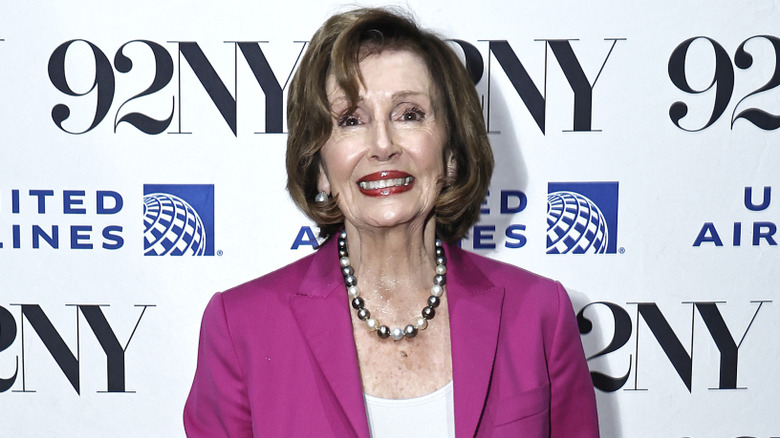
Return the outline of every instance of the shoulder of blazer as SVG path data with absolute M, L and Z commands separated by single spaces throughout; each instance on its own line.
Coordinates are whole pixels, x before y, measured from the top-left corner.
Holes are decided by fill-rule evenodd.
M 452 274 L 457 276 L 459 280 L 464 280 L 463 276 L 474 277 L 475 270 L 479 270 L 476 279 L 486 285 L 491 285 L 505 287 L 509 286 L 509 289 L 520 284 L 534 288 L 557 288 L 557 282 L 517 266 L 468 251 L 462 249 L 454 245 L 448 245 L 448 267 L 452 267 L 454 272 L 450 273 L 448 268 L 448 277 Z
M 292 295 L 324 296 L 330 293 L 335 287 L 343 281 L 339 271 L 334 239 L 330 239 L 322 245 L 313 253 L 274 271 L 227 290 L 222 293 L 225 305 L 233 309 L 260 300 L 279 300 L 286 303 Z

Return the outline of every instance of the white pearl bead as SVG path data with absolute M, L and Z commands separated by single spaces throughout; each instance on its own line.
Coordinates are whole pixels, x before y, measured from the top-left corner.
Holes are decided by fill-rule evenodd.
M 427 328 L 428 323 L 426 319 L 421 317 L 420 316 L 417 320 L 415 325 L 418 330 L 423 330 L 426 328 Z
M 442 275 L 446 274 L 446 266 L 444 265 L 437 265 L 435 269 L 437 275 Z
M 340 260 L 340 264 L 342 268 L 349 266 L 350 266 L 350 259 L 347 257 L 342 257 Z
M 442 286 L 438 285 L 434 285 L 431 289 L 431 295 L 438 297 L 441 297 L 443 293 L 443 289 Z
M 404 335 L 404 333 L 402 329 L 398 327 L 391 329 L 391 337 L 395 340 L 397 341 L 403 339 Z
M 348 289 L 348 293 L 350 297 L 351 298 L 355 298 L 359 296 L 359 290 L 357 286 L 350 286 Z
M 373 318 L 369 318 L 366 322 L 368 328 L 373 331 L 377 329 L 379 325 L 377 320 Z

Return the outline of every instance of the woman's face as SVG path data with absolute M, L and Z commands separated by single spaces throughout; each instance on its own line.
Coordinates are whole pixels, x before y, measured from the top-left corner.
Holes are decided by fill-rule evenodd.
M 430 214 L 440 190 L 445 171 L 444 152 L 446 137 L 444 121 L 434 110 L 434 86 L 426 66 L 419 56 L 407 50 L 386 50 L 363 59 L 359 65 L 365 84 L 361 88 L 356 108 L 350 112 L 350 104 L 345 94 L 332 77 L 327 79 L 326 90 L 334 117 L 334 126 L 330 137 L 320 151 L 322 167 L 319 182 L 319 190 L 338 196 L 338 204 L 347 222 L 359 229 L 381 228 L 404 224 L 422 224 Z

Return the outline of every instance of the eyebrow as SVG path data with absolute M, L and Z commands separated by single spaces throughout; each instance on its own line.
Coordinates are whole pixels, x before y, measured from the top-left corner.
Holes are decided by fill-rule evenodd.
M 393 100 L 403 99 L 411 97 L 423 97 L 427 98 L 432 101 L 433 100 L 429 93 L 422 91 L 403 90 L 395 93 L 391 96 L 392 101 Z M 331 100 L 330 105 L 332 111 L 335 105 L 336 106 L 342 103 L 348 104 L 349 101 L 344 93 L 343 95 L 343 89 L 342 92 L 335 99 Z M 365 100 L 361 97 L 354 105 Z
M 413 97 L 421 96 L 426 97 L 430 97 L 428 93 L 427 92 L 417 91 L 401 91 L 394 94 L 393 94 L 392 98 L 394 99 L 398 98 Z
M 430 97 L 429 93 L 422 91 L 403 90 L 395 93 L 391 96 L 394 99 L 400 98 L 421 96 L 426 97 Z M 341 93 L 331 100 L 334 104 L 339 101 L 344 101 L 348 100 L 345 94 Z M 363 101 L 362 95 L 358 101 Z

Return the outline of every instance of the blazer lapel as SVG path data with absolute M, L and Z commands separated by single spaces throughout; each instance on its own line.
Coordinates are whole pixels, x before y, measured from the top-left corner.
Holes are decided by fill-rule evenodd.
M 463 259 L 468 256 L 459 248 L 448 244 L 447 250 L 448 266 L 447 294 L 450 322 L 453 373 L 455 430 L 457 437 L 473 437 L 479 424 L 486 402 L 496 351 L 504 292 L 503 288 L 496 287 L 490 281 L 475 265 Z
M 369 432 L 356 350 L 353 339 L 351 320 L 342 276 L 337 268 L 338 262 L 333 238 L 322 247 L 318 249 L 308 270 L 304 277 L 298 294 L 290 297 L 290 304 L 309 348 L 340 408 L 341 418 L 347 431 L 351 430 L 353 436 L 368 437 Z

